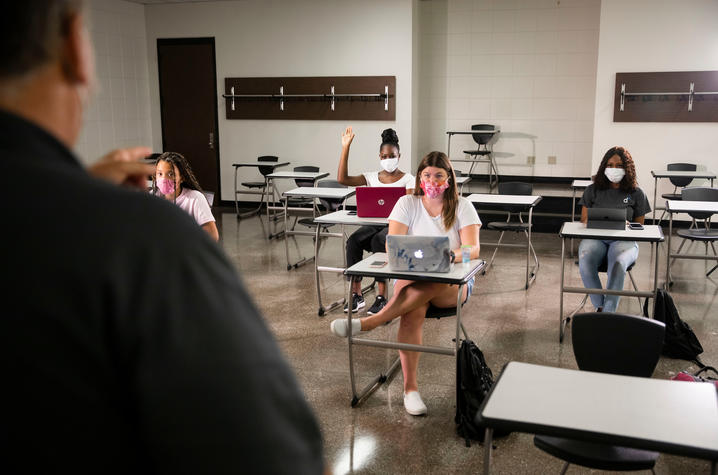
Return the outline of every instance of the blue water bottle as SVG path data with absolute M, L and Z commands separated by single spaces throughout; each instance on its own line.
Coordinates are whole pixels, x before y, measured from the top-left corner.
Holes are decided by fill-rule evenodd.
M 461 246 L 462 258 L 462 264 L 467 266 L 470 262 L 471 258 L 471 250 L 472 246 L 470 245 L 463 245 Z

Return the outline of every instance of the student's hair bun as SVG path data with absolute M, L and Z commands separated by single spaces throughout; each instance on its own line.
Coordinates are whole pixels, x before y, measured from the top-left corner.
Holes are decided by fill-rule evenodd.
M 382 145 L 388 144 L 398 146 L 399 141 L 397 133 L 394 129 L 388 128 L 383 131 L 381 135 L 382 139 Z

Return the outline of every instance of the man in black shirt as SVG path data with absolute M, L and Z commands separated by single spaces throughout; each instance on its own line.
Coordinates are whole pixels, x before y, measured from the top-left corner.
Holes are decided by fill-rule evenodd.
M 118 151 L 90 170 L 105 181 L 90 177 L 70 151 L 79 134 L 83 108 L 94 77 L 92 55 L 80 0 L 34 0 L 30 2 L 5 2 L 0 20 L 0 158 L 2 164 L 3 272 L 0 342 L 0 473 L 242 473 L 322 473 L 323 467 L 320 431 L 293 375 L 228 259 L 186 213 L 166 201 L 110 183 L 142 182 L 152 169 L 131 160 L 149 153 L 146 148 Z

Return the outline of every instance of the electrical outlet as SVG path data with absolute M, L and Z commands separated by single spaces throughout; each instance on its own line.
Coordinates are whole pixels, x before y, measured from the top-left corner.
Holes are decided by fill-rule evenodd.
M 535 163 L 535 156 L 527 156 L 527 164 L 530 165 L 534 165 Z
M 555 165 L 557 161 L 557 160 L 556 156 L 548 156 L 548 164 Z

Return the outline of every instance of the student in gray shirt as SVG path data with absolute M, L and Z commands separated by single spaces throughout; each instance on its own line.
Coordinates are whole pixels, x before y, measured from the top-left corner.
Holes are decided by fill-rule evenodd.
M 625 208 L 627 220 L 643 224 L 645 216 L 651 209 L 645 193 L 637 186 L 634 162 L 629 152 L 624 147 L 612 147 L 604 155 L 594 179 L 594 183 L 587 187 L 580 202 L 582 206 L 581 221 L 587 223 L 587 208 Z M 598 275 L 598 268 L 603 261 L 607 259 L 607 289 L 622 290 L 627 269 L 638 258 L 638 244 L 634 241 L 624 241 L 584 239 L 579 246 L 579 269 L 584 285 L 588 288 L 602 288 Z M 590 299 L 597 311 L 616 312 L 620 296 L 614 295 L 590 294 Z

